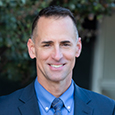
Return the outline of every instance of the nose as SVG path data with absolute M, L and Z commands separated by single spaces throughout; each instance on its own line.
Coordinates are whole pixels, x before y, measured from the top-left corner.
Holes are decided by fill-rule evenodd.
M 60 61 L 62 59 L 63 55 L 60 47 L 58 46 L 56 47 L 55 47 L 52 53 L 53 53 L 52 56 L 53 59 L 57 61 Z

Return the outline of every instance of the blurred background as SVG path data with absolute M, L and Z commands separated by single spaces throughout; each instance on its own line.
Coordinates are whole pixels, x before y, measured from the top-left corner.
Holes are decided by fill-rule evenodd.
M 10 93 L 25 86 L 34 80 L 36 76 L 36 69 L 35 60 L 31 60 L 28 54 L 27 48 L 26 44 L 31 35 L 31 27 L 33 20 L 37 14 L 41 9 L 50 5 L 57 5 L 65 7 L 70 9 L 74 15 L 77 23 L 76 24 L 78 28 L 79 34 L 82 39 L 83 46 L 81 56 L 76 60 L 76 64 L 74 70 L 73 78 L 78 85 L 84 88 L 103 94 L 115 100 L 115 41 L 115 1 L 113 0 L 55 0 L 0 0 L 0 95 L 5 95 Z

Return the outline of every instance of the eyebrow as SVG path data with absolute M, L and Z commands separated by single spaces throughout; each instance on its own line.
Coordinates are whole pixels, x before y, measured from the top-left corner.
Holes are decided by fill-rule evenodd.
M 65 41 L 61 41 L 61 43 L 72 43 L 70 41 L 66 40 Z
M 52 44 L 54 42 L 52 41 L 43 41 L 40 43 L 45 44 Z M 67 43 L 72 43 L 70 41 L 66 40 L 65 41 L 61 41 L 62 44 Z
M 44 44 L 48 44 L 49 43 L 50 44 L 54 42 L 52 41 L 44 41 L 40 43 Z

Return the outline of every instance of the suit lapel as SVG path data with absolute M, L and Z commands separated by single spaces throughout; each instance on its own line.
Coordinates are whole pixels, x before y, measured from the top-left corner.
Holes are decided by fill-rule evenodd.
M 34 88 L 34 82 L 30 84 L 30 85 L 25 88 L 24 89 L 20 97 L 19 98 L 19 102 L 20 100 L 21 104 L 18 108 L 21 114 L 22 115 L 41 115 L 40 112 L 37 99 L 36 96 Z M 91 100 L 82 89 L 75 84 L 74 85 L 75 92 L 74 97 L 74 115 L 92 115 L 93 111 L 93 109 L 87 104 L 89 104 Z
M 40 111 L 39 108 L 38 103 L 34 89 L 34 83 L 31 83 L 30 85 L 25 88 L 19 99 L 22 103 L 19 107 L 18 107 L 21 114 L 22 115 L 40 115 Z
M 91 99 L 87 96 L 83 90 L 84 89 L 82 89 L 76 85 L 75 85 L 74 89 L 75 87 L 74 101 L 75 99 L 74 104 L 74 115 L 92 115 L 93 114 L 93 110 L 88 104 L 90 103 Z

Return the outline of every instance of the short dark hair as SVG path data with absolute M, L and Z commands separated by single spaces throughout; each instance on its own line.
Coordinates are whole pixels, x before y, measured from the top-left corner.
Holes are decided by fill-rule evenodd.
M 50 16 L 59 17 L 64 17 L 69 16 L 72 20 L 76 28 L 77 31 L 76 23 L 75 19 L 72 13 L 69 9 L 58 6 L 50 6 L 48 7 L 47 7 L 41 10 L 35 18 L 32 25 L 32 34 L 33 36 L 33 32 L 36 27 L 38 21 L 40 17 L 44 16 L 45 17 L 52 17 Z

